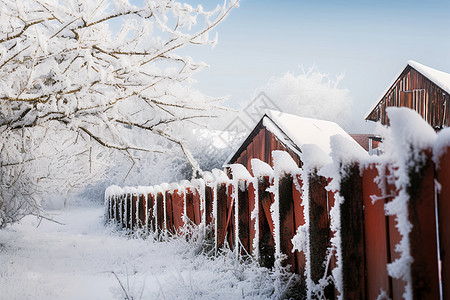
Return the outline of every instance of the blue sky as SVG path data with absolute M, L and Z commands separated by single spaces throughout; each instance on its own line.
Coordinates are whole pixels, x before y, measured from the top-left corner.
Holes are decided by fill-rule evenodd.
M 381 95 L 410 59 L 440 70 L 450 72 L 450 1 L 327 1 L 293 1 L 241 0 L 240 4 L 217 29 L 219 33 L 219 43 L 213 50 L 208 47 L 186 49 L 193 58 L 205 61 L 211 67 L 195 76 L 198 81 L 197 87 L 205 93 L 214 96 L 230 95 L 230 99 L 226 104 L 232 107 L 239 107 L 239 103 L 250 100 L 254 90 L 266 84 L 273 75 L 278 77 L 289 71 L 300 73 L 300 65 L 306 69 L 315 65 L 319 71 L 333 75 L 346 74 L 339 87 L 349 88 L 353 103 L 353 120 L 363 120 L 367 111 Z M 200 3 L 206 8 L 213 6 L 212 1 L 192 1 L 187 2 L 194 4 Z

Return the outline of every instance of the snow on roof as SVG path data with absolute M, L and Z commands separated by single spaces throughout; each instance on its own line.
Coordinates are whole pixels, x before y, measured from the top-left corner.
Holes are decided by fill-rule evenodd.
M 397 79 L 403 72 L 408 66 L 410 66 L 441 88 L 445 91 L 450 94 L 450 74 L 445 72 L 440 71 L 426 66 L 412 60 L 408 60 L 406 65 L 401 71 L 397 73 L 397 76 L 390 82 L 396 82 Z M 377 98 L 375 103 L 371 106 L 369 108 L 364 117 L 367 118 L 384 97 L 393 85 L 389 85 L 384 91 L 381 97 Z
M 446 92 L 450 94 L 450 74 L 445 72 L 440 71 L 426 66 L 414 61 L 410 60 L 409 59 L 408 64 L 408 65 L 412 67 L 417 71 L 426 77 L 442 89 L 446 91 Z
M 330 141 L 331 136 L 338 135 L 348 139 L 349 143 L 354 144 L 355 147 L 362 148 L 354 139 L 337 124 L 334 122 L 316 119 L 308 118 L 272 110 L 266 110 L 265 114 L 262 118 L 262 122 L 264 127 L 277 137 L 278 140 L 299 156 L 301 156 L 301 148 L 305 145 L 311 144 L 315 145 L 322 150 L 325 154 L 330 155 L 331 152 Z M 228 164 L 236 153 L 234 151 L 227 160 Z M 249 136 L 244 140 L 248 140 Z
M 348 139 L 350 143 L 352 143 L 359 147 L 361 146 L 357 142 L 335 122 L 309 118 L 299 116 L 286 113 L 281 113 L 277 111 L 267 110 L 266 114 L 269 118 L 263 120 L 265 126 L 271 131 L 270 122 L 271 121 L 277 125 L 281 131 L 298 147 L 292 147 L 295 152 L 295 148 L 302 148 L 303 145 L 312 144 L 316 145 L 327 154 L 330 154 L 331 150 L 330 143 L 330 137 L 336 135 L 340 135 Z M 272 132 L 274 134 L 279 138 L 281 138 L 280 133 Z

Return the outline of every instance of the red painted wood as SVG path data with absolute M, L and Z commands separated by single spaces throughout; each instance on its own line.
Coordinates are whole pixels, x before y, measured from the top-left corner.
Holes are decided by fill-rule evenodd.
M 139 208 L 138 215 L 139 219 L 138 220 L 138 225 L 137 223 L 138 228 L 144 228 L 145 222 L 146 224 L 145 213 L 147 208 L 146 207 L 146 203 L 145 198 L 143 194 L 139 194 L 138 197 L 139 204 L 138 207 Z
M 302 193 L 301 191 L 303 183 L 300 175 L 296 175 L 292 187 L 292 194 L 294 209 L 294 224 L 295 234 L 299 227 L 305 224 L 304 209 L 302 205 Z M 295 258 L 295 273 L 303 275 L 306 265 L 306 257 L 304 253 L 297 250 L 294 252 Z
M 270 208 L 270 207 L 274 201 L 274 197 L 273 193 L 269 192 L 270 193 L 266 193 L 262 199 L 261 203 L 263 210 L 264 215 L 270 229 L 270 233 L 271 233 L 273 237 L 274 233 L 274 224 L 271 213 Z
M 127 207 L 124 207 L 124 212 L 127 212 L 125 213 L 124 214 L 124 227 L 127 229 L 131 229 L 131 219 L 130 217 L 132 208 L 131 202 L 132 202 L 131 198 L 131 194 L 126 194 L 125 201 L 124 205 Z
M 121 212 L 121 209 L 122 195 L 116 195 L 115 198 L 115 210 L 114 214 L 115 222 L 118 224 L 120 224 L 121 220 L 120 216 Z
M 132 194 L 132 196 L 130 204 L 131 208 L 130 225 L 130 229 L 135 229 L 135 228 L 137 225 L 137 220 L 136 216 L 137 208 L 136 203 L 137 205 L 138 199 L 137 194 Z
M 234 209 L 235 202 L 233 196 L 233 185 L 228 185 L 227 188 L 227 202 L 226 223 L 226 233 L 227 241 L 231 249 L 234 249 L 235 233 L 235 207 Z
M 238 202 L 237 200 L 238 208 L 238 224 L 235 225 L 239 227 L 238 228 L 239 238 L 240 242 L 244 248 L 241 252 L 241 254 L 251 253 L 250 252 L 249 227 L 250 223 L 250 218 L 249 197 L 248 186 L 246 181 L 240 181 L 238 189 Z
M 309 197 L 305 200 L 309 202 L 309 218 L 310 222 L 309 226 L 310 234 L 309 240 L 310 248 L 310 273 L 311 279 L 315 284 L 319 284 L 319 281 L 327 275 L 326 264 L 328 257 L 328 253 L 330 245 L 330 227 L 328 215 L 327 192 L 326 188 L 327 182 L 326 178 L 318 175 L 316 170 L 308 175 Z M 332 286 L 325 289 L 325 298 L 330 299 L 334 298 L 334 290 Z
M 276 138 L 276 137 L 261 124 L 258 124 L 257 128 L 254 128 L 260 131 L 252 138 L 246 149 L 244 149 L 236 160 L 230 163 L 238 163 L 244 165 L 251 173 L 251 164 L 250 162 L 252 158 L 256 158 L 261 160 L 269 164 L 269 165 L 273 165 L 271 152 L 274 150 L 280 150 L 288 152 L 293 158 L 296 163 L 300 165 L 300 160 L 297 154 L 287 148 L 280 142 Z
M 410 186 L 407 190 L 410 198 L 408 211 L 409 215 L 409 220 L 413 226 L 410 233 L 411 253 L 413 260 L 411 267 L 413 295 L 414 299 L 439 299 L 440 295 L 439 290 L 438 267 L 436 225 L 435 194 L 434 178 L 435 166 L 428 151 L 428 158 L 424 167 L 419 170 L 410 171 Z
M 328 223 L 331 224 L 331 216 L 330 214 L 331 210 L 334 206 L 336 201 L 335 198 L 335 192 L 331 191 L 327 191 L 327 203 L 328 203 L 327 207 Z M 334 270 L 337 266 L 337 262 L 336 253 L 337 252 L 333 251 L 330 256 L 329 267 L 327 275 L 330 276 L 332 275 L 332 270 Z M 339 293 L 336 288 L 330 288 L 334 294 L 334 295 L 336 299 L 339 294 Z M 330 239 L 334 237 L 336 234 L 336 232 L 332 231 L 330 227 L 329 233 Z M 331 178 L 327 178 L 327 186 L 332 180 Z
M 201 201 L 199 193 L 197 192 L 195 188 L 190 188 L 190 187 L 186 189 L 186 197 L 189 201 L 187 202 L 192 201 L 193 209 L 193 219 L 192 219 L 195 225 L 197 225 L 197 226 L 201 224 L 202 213 L 201 208 Z M 188 199 L 190 198 L 191 200 Z
M 252 213 L 254 210 L 256 206 L 256 201 L 255 201 L 257 185 L 255 189 L 254 182 L 250 182 L 248 188 L 248 195 L 249 217 L 249 223 L 248 221 L 249 227 L 249 254 L 254 255 L 256 250 L 254 247 L 254 242 L 253 242 L 257 235 L 256 233 L 255 226 L 257 221 L 259 221 L 257 218 L 253 219 L 251 217 Z
M 194 224 L 195 218 L 195 214 L 194 209 L 195 211 L 194 205 L 193 198 L 191 193 L 187 194 L 185 194 L 184 200 L 186 203 L 186 216 L 190 224 Z
M 154 195 L 150 193 L 147 196 L 147 201 L 148 217 L 148 228 L 153 232 L 157 231 L 156 230 L 156 220 L 154 214 L 154 208 L 155 202 L 156 200 Z
M 450 147 L 448 147 L 445 153 L 440 158 L 437 167 L 437 173 L 436 178 L 440 185 L 440 191 L 438 194 L 438 208 L 439 230 L 440 245 L 441 265 L 442 267 L 441 272 L 443 292 L 443 299 L 450 299 L 450 216 Z
M 284 176 L 279 179 L 279 201 L 280 223 L 280 252 L 286 255 L 286 259 L 282 262 L 284 266 L 290 266 L 290 271 L 293 272 L 295 271 L 295 255 L 292 250 L 293 250 L 293 245 L 291 241 L 295 233 L 296 228 L 294 221 L 294 202 L 292 193 L 293 189 L 293 178 L 290 176 Z
M 270 206 L 273 202 L 273 194 L 267 191 L 267 190 L 274 182 L 269 180 L 269 177 L 265 176 L 258 179 L 259 210 L 259 244 L 259 251 L 260 255 L 259 260 L 260 264 L 265 267 L 270 268 L 274 266 L 274 261 L 275 245 L 273 233 L 273 223 L 272 218 L 270 212 Z
M 172 220 L 174 228 L 177 233 L 180 233 L 182 228 L 184 224 L 182 216 L 183 216 L 184 210 L 184 194 L 182 193 L 178 193 L 178 189 L 174 191 L 169 193 L 171 197 L 172 201 L 172 212 L 173 220 Z
M 159 233 L 160 232 L 164 229 L 164 211 L 163 196 L 161 192 L 158 192 L 156 198 L 157 217 L 157 221 L 156 228 Z
M 340 257 L 340 261 L 342 268 L 342 275 L 343 297 L 346 299 L 363 299 L 365 296 L 365 275 L 364 234 L 362 190 L 362 179 L 360 175 L 359 165 L 355 163 L 351 163 L 342 167 L 345 175 L 341 177 L 339 192 L 344 201 L 340 204 L 340 230 L 342 253 L 342 257 Z
M 366 120 L 379 121 L 383 124 L 389 124 L 386 112 L 386 108 L 392 106 L 401 106 L 408 107 L 416 111 L 435 129 L 441 129 L 450 125 L 450 106 L 444 103 L 449 103 L 450 99 L 450 95 L 444 91 L 438 86 L 413 68 L 408 65 L 392 85 L 377 105 L 367 117 Z
M 363 169 L 362 178 L 362 193 L 364 208 L 364 224 L 366 267 L 366 299 L 376 299 L 380 293 L 380 290 L 384 290 L 389 295 L 391 295 L 391 285 L 390 278 L 387 271 L 387 265 L 389 262 L 389 245 L 387 233 L 388 229 L 387 219 L 385 215 L 384 206 L 387 200 L 383 197 L 383 193 L 374 180 L 379 174 L 374 163 Z M 371 196 L 379 197 L 379 200 L 373 201 Z
M 226 221 L 227 219 L 227 188 L 225 183 L 217 184 L 217 220 L 215 221 L 217 224 L 217 233 L 216 231 L 217 239 L 217 243 L 216 245 L 217 249 L 221 248 L 224 244 L 227 227 Z
M 212 213 L 213 205 L 213 192 L 210 186 L 205 186 L 205 203 L 206 215 L 206 219 L 205 221 L 207 226 L 211 224 L 212 224 L 213 217 Z
M 388 221 L 389 249 L 390 263 L 401 257 L 399 253 L 395 251 L 395 246 L 401 241 L 401 236 L 396 226 L 395 216 L 389 216 Z M 406 282 L 400 279 L 392 278 L 391 279 L 392 286 L 391 290 L 392 292 L 391 296 L 394 300 L 398 299 L 402 299 L 402 296 L 405 290 Z M 386 167 L 386 179 L 385 183 L 386 189 L 386 195 L 392 195 L 391 197 L 387 197 L 386 200 L 388 202 L 393 201 L 394 197 L 398 195 L 398 191 L 396 189 L 395 184 L 389 182 L 388 179 L 392 174 L 389 167 Z
M 168 191 L 165 192 L 166 209 L 165 214 L 166 212 L 166 228 L 169 233 L 174 233 L 173 213 L 172 194 Z

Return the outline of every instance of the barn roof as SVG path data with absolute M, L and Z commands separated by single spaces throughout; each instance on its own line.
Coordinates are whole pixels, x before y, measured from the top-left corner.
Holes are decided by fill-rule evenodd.
M 450 74 L 442 71 L 437 70 L 419 63 L 412 60 L 408 60 L 406 65 L 398 74 L 394 79 L 392 85 L 390 85 L 369 109 L 369 111 L 365 114 L 366 120 L 377 106 L 384 98 L 389 90 L 390 90 L 397 80 L 405 71 L 409 67 L 414 69 L 421 74 L 427 78 L 436 85 L 446 92 L 450 94 Z
M 338 135 L 342 136 L 348 139 L 350 144 L 351 142 L 361 148 L 361 146 L 346 132 L 337 124 L 334 122 L 309 118 L 299 116 L 272 110 L 267 110 L 256 127 L 252 131 L 236 151 L 230 155 L 225 164 L 233 163 L 251 142 L 253 138 L 257 133 L 259 127 L 264 127 L 268 130 L 286 147 L 295 153 L 300 156 L 302 147 L 307 144 L 313 144 L 319 147 L 325 153 L 329 155 L 331 153 L 330 140 L 331 136 Z
M 450 94 L 450 74 L 445 72 L 440 71 L 426 66 L 414 61 L 410 60 L 409 62 L 408 60 L 408 65 L 412 67 L 417 71 L 426 77 L 438 86 L 445 91 Z

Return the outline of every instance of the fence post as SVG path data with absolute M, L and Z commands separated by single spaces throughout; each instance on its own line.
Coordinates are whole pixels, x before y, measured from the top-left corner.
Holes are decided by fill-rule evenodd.
M 263 267 L 270 268 L 274 266 L 275 256 L 275 242 L 273 234 L 274 230 L 274 227 L 270 209 L 270 207 L 274 200 L 273 198 L 273 194 L 267 191 L 271 184 L 268 176 L 258 177 L 258 189 L 260 210 L 259 217 L 259 227 L 260 231 L 259 236 L 259 244 L 260 262 Z
M 146 221 L 148 225 L 148 230 L 151 230 L 152 232 L 156 232 L 156 220 L 155 216 L 156 210 L 155 212 L 156 202 L 156 198 L 154 194 L 155 193 L 148 193 L 147 196 L 147 202 L 146 200 L 147 206 L 147 219 Z
M 236 226 L 235 221 L 235 201 L 234 197 L 238 197 L 233 194 L 234 192 L 234 185 L 232 184 L 228 184 L 227 187 L 227 208 L 225 216 L 225 223 L 226 225 L 225 236 L 229 245 L 230 249 L 233 250 L 235 245 L 235 235 L 236 231 L 235 230 Z M 237 195 L 237 190 L 236 193 Z
M 250 213 L 249 206 L 249 194 L 248 187 L 249 183 L 245 180 L 239 180 L 237 184 L 237 189 L 238 189 L 237 193 L 238 201 L 234 203 L 237 204 L 236 208 L 238 219 L 236 223 L 238 235 L 238 238 L 245 250 L 238 251 L 239 253 L 244 254 L 244 252 L 250 253 L 249 236 Z M 236 242 L 236 249 L 240 249 L 240 245 Z
M 136 214 L 137 210 L 137 194 L 138 193 L 134 192 L 131 194 L 130 209 L 130 229 L 133 230 L 136 228 L 137 222 Z
M 294 223 L 294 202 L 292 193 L 293 191 L 293 176 L 286 174 L 279 178 L 279 188 L 278 192 L 279 200 L 279 211 L 280 233 L 280 252 L 286 256 L 282 263 L 285 266 L 290 265 L 290 271 L 293 272 L 295 271 L 295 256 L 292 251 L 293 245 L 291 241 L 294 236 L 296 229 Z
M 119 207 L 118 203 L 120 195 L 116 194 L 114 196 L 114 208 L 113 208 L 114 210 L 113 215 L 114 213 L 114 218 L 115 224 L 118 224 L 119 222 Z
M 389 250 L 388 219 L 385 214 L 384 206 L 386 202 L 386 191 L 382 191 L 378 185 L 374 180 L 379 176 L 381 181 L 385 180 L 385 176 L 384 171 L 380 174 L 375 164 L 371 164 L 363 168 L 362 175 L 362 193 L 364 208 L 364 228 L 365 240 L 366 274 L 367 278 L 366 295 L 367 299 L 376 299 L 380 294 L 381 290 L 385 291 L 388 296 L 392 298 L 392 283 L 387 271 L 387 265 L 389 262 Z
M 122 229 L 123 227 L 123 215 L 124 215 L 123 211 L 124 205 L 125 194 L 121 193 L 118 197 L 119 197 L 118 202 L 118 224 L 119 224 Z
M 167 199 L 171 198 L 173 219 L 172 218 L 173 226 L 176 232 L 180 232 L 184 224 L 183 218 L 184 210 L 184 193 L 180 192 L 180 190 L 176 189 L 171 192 L 167 193 L 171 196 L 166 196 L 166 200 Z
M 156 230 L 158 233 L 162 232 L 164 229 L 164 214 L 165 216 L 164 209 L 163 196 L 162 192 L 158 192 L 156 196 L 156 220 L 157 218 Z
M 389 251 L 390 259 L 389 263 L 390 263 L 401 257 L 400 256 L 400 252 L 395 251 L 395 246 L 401 241 L 401 237 L 400 233 L 398 229 L 395 225 L 396 223 L 394 215 L 388 215 L 388 221 Z M 388 179 L 393 177 L 392 165 L 387 165 L 385 171 L 386 172 L 385 181 L 386 190 L 384 193 L 390 196 L 386 198 L 388 204 L 390 202 L 398 195 L 398 191 L 396 189 L 395 183 Z M 390 279 L 392 283 L 392 299 L 402 299 L 404 291 L 405 291 L 406 283 L 404 280 L 397 278 L 391 278 Z
M 165 197 L 164 199 L 166 206 L 165 214 L 166 218 L 165 223 L 166 227 L 165 228 L 168 234 L 169 232 L 174 234 L 173 211 L 172 194 L 170 191 L 166 190 L 164 193 Z
M 205 226 L 212 224 L 213 220 L 213 203 L 214 199 L 213 195 L 213 191 L 211 187 L 207 185 L 205 185 L 204 205 L 205 209 Z
M 126 196 L 125 194 L 124 211 L 124 228 L 129 229 L 130 223 L 130 208 L 131 196 L 129 192 L 127 192 Z
M 187 204 L 186 209 L 187 207 L 187 213 L 189 217 L 194 224 L 198 226 L 200 226 L 201 222 L 201 198 L 199 197 L 194 197 L 194 192 L 192 191 L 196 189 L 193 187 L 186 187 L 185 190 L 185 200 Z M 192 211 L 191 211 L 189 207 L 192 207 Z
M 227 219 L 227 187 L 226 183 L 219 183 L 215 186 L 217 198 L 215 199 L 216 203 L 216 214 L 215 219 L 216 228 L 215 232 L 216 238 L 216 254 L 218 249 L 222 247 L 224 243 L 227 227 L 226 221 Z
M 343 166 L 343 172 L 341 180 L 339 193 L 345 199 L 340 207 L 341 231 L 341 238 L 342 256 L 341 260 L 342 266 L 342 271 L 343 295 L 345 299 L 365 299 L 365 272 L 364 268 L 365 264 L 364 250 L 363 213 L 362 188 L 362 179 L 360 175 L 359 165 L 355 162 L 347 165 Z
M 437 247 L 436 224 L 434 173 L 435 168 L 429 151 L 423 152 L 427 157 L 424 165 L 419 168 L 415 166 L 409 169 L 410 182 L 407 191 L 409 198 L 408 209 L 409 221 L 413 225 L 410 233 L 411 253 L 413 260 L 411 268 L 413 295 L 413 299 L 439 299 L 440 295 L 439 290 Z
M 307 201 L 309 201 L 309 232 L 310 258 L 309 262 L 311 279 L 314 284 L 319 284 L 319 281 L 324 277 L 326 270 L 327 251 L 330 245 L 329 241 L 330 237 L 330 230 L 328 216 L 327 189 L 326 191 L 327 179 L 317 174 L 317 169 L 313 169 L 308 175 L 309 196 Z M 325 297 L 329 299 L 333 298 L 333 289 L 326 289 L 326 293 Z
M 146 205 L 145 201 L 146 195 L 145 195 L 141 193 L 139 195 L 138 193 L 137 216 L 137 228 L 145 229 L 146 227 L 146 214 L 147 208 L 146 210 Z
M 186 222 L 185 224 L 186 226 L 189 221 L 187 220 L 190 220 L 193 224 L 197 224 L 195 222 L 195 208 L 194 204 L 193 197 L 192 193 L 190 192 L 190 188 L 185 188 L 184 195 L 183 200 L 184 198 L 184 203 L 186 211 L 184 212 L 185 214 L 185 218 Z
M 305 222 L 304 207 L 302 203 L 302 192 L 303 184 L 302 179 L 300 174 L 296 174 L 293 180 L 292 193 L 294 209 L 294 233 L 297 232 L 298 228 L 306 223 Z M 294 254 L 295 256 L 295 272 L 300 275 L 304 278 L 305 271 L 306 265 L 306 255 L 303 251 L 295 250 Z
M 450 147 L 446 147 L 446 149 L 439 158 L 439 162 L 437 166 L 437 174 L 436 178 L 440 185 L 440 190 L 438 194 L 438 211 L 439 229 L 440 251 L 440 256 L 442 264 L 441 267 L 443 295 L 443 299 L 450 299 L 450 216 Z

